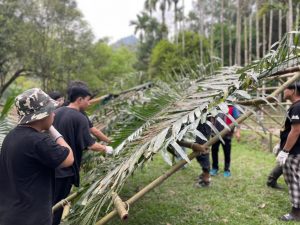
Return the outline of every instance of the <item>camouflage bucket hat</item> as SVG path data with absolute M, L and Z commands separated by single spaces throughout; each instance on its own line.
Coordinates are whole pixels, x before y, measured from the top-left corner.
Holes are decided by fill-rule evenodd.
M 15 102 L 19 117 L 19 124 L 25 124 L 38 120 L 40 120 L 50 115 L 50 113 L 54 111 L 57 107 L 58 103 L 52 99 L 44 92 L 40 89 L 38 88 L 34 88 L 26 91 L 16 97 Z

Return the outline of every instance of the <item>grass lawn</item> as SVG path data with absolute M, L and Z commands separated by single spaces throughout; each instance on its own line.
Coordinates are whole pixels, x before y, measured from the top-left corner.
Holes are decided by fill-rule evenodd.
M 130 206 L 129 214 L 129 218 L 126 224 L 145 225 L 170 225 L 199 224 L 203 225 L 224 224 L 236 225 L 255 224 L 259 225 L 276 224 L 297 224 L 290 222 L 288 223 L 279 221 L 277 218 L 289 211 L 290 205 L 287 187 L 282 177 L 280 178 L 279 183 L 286 188 L 280 191 L 269 188 L 265 185 L 267 176 L 275 164 L 275 156 L 268 152 L 262 150 L 262 145 L 254 138 L 246 140 L 244 135 L 241 143 L 233 142 L 231 171 L 233 176 L 229 178 L 224 178 L 222 172 L 212 179 L 211 187 L 207 188 L 197 188 L 194 186 L 196 178 L 200 173 L 200 168 L 195 159 L 188 167 L 177 172 L 161 185 L 146 195 L 133 205 Z M 157 155 L 154 161 L 150 162 L 141 170 L 136 171 L 135 175 L 128 180 L 120 194 L 121 198 L 125 200 L 129 198 L 153 180 L 162 174 L 162 172 L 168 170 L 169 166 Z M 109 222 L 110 225 L 125 224 L 118 217 Z M 219 156 L 219 160 L 223 168 L 223 153 L 221 149 Z

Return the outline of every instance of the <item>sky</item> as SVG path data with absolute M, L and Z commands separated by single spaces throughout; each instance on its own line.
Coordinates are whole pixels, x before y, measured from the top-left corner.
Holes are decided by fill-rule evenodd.
M 144 0 L 77 0 L 78 7 L 82 12 L 86 21 L 89 23 L 97 39 L 105 37 L 110 37 L 112 42 L 114 42 L 121 38 L 135 34 L 134 33 L 134 26 L 129 26 L 130 20 L 136 20 L 136 15 L 140 13 L 143 10 Z M 191 8 L 191 4 L 192 0 L 185 0 L 186 11 Z

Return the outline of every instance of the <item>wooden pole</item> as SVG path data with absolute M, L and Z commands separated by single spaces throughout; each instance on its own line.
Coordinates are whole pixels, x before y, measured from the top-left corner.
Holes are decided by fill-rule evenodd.
M 296 72 L 295 75 L 283 84 L 270 95 L 267 98 L 266 96 L 266 100 L 270 102 L 274 102 L 275 101 L 274 97 L 276 96 L 283 91 L 284 91 L 285 88 L 294 82 L 300 79 L 300 72 Z M 253 99 L 255 100 L 237 101 L 236 104 L 238 104 L 248 106 L 257 106 L 261 104 L 265 104 L 265 101 L 262 99 Z
M 269 133 L 269 149 L 271 153 L 273 149 L 272 135 L 272 133 Z
M 282 124 L 278 121 L 268 112 L 262 108 L 258 108 L 265 114 L 278 125 L 281 126 Z
M 265 138 L 264 135 L 257 131 L 252 127 L 249 125 L 245 123 L 242 124 L 244 125 L 249 128 L 249 129 L 253 131 L 262 138 L 264 139 Z
M 184 164 L 188 163 L 184 160 L 180 160 L 173 166 L 167 171 L 142 189 L 129 199 L 125 202 L 129 205 L 133 204 L 134 203 L 156 187 L 163 183 L 164 181 L 176 172 L 181 169 Z M 292 83 L 300 77 L 300 73 L 297 73 L 296 75 L 286 82 L 280 87 L 276 90 L 270 95 L 270 99 L 271 99 L 283 91 L 288 85 Z M 97 222 L 95 225 L 101 225 L 105 224 L 110 220 L 117 215 L 117 210 L 115 209 L 109 213 Z M 253 111 L 248 111 L 235 121 L 239 124 L 243 122 L 245 120 L 252 115 Z M 205 148 L 210 146 L 215 143 L 219 140 L 219 136 L 216 136 L 212 138 L 202 146 Z M 191 161 L 193 159 L 201 153 L 199 152 L 195 152 L 195 151 L 188 155 L 188 157 Z M 220 133 L 220 134 L 223 138 L 228 132 L 231 132 L 227 129 L 223 129 Z M 263 101 L 257 100 L 257 103 L 254 99 L 252 102 L 256 103 L 255 105 L 266 103 Z M 229 127 L 232 129 L 236 125 L 232 124 Z
M 56 204 L 52 207 L 52 213 L 53 213 L 57 210 L 62 207 L 64 207 L 64 206 L 69 204 L 69 200 L 70 201 L 76 197 L 79 193 L 80 192 L 74 192 L 65 199 L 63 199 Z
M 128 219 L 128 212 L 125 207 L 126 207 L 126 205 L 121 199 L 118 195 L 117 193 L 113 192 L 112 193 L 112 197 L 115 208 L 117 211 L 121 220 L 125 220 Z

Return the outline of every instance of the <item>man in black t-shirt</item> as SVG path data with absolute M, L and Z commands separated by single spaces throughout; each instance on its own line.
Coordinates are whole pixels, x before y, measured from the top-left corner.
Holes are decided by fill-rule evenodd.
M 15 105 L 20 116 L 18 126 L 11 131 L 4 139 L 0 155 L 0 225 L 35 225 L 39 224 L 48 225 L 52 224 L 52 203 L 54 188 L 54 169 L 58 167 L 64 167 L 72 165 L 74 160 L 72 151 L 70 147 L 55 128 L 51 126 L 54 116 L 53 112 L 57 105 L 48 95 L 38 88 L 33 88 L 16 97 Z M 42 133 L 47 129 L 49 132 L 50 136 L 46 133 Z
M 83 150 L 88 149 L 109 154 L 113 153 L 112 147 L 99 144 L 91 137 L 89 130 L 89 126 L 87 118 L 80 112 L 85 110 L 89 106 L 89 102 L 91 95 L 88 89 L 81 87 L 74 87 L 70 89 L 68 98 L 70 101 L 69 105 L 60 108 L 55 111 L 54 127 L 62 134 L 67 142 L 73 150 L 75 160 L 72 167 L 65 168 L 56 170 L 56 180 L 54 204 L 65 198 L 69 195 L 72 185 L 79 186 L 79 171 L 81 163 L 82 153 Z M 56 225 L 60 223 L 62 213 L 63 209 L 62 208 L 54 212 L 53 224 Z
M 287 113 L 287 117 L 283 128 L 280 134 L 280 147 L 281 149 L 276 159 L 279 164 L 283 167 L 283 174 L 286 182 L 289 188 L 289 192 L 292 205 L 291 211 L 280 218 L 281 220 L 286 221 L 300 220 L 300 135 L 300 82 L 296 82 L 288 86 L 284 91 L 284 99 L 289 100 L 293 103 L 292 104 Z

